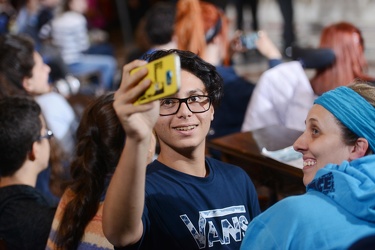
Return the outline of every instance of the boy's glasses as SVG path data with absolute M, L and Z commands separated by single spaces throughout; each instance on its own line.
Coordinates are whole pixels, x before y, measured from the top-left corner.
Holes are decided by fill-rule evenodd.
M 45 135 L 43 135 L 39 136 L 37 140 L 39 141 L 43 139 L 47 139 L 50 140 L 53 136 L 53 132 L 51 130 L 47 130 Z
M 180 108 L 181 104 L 181 103 L 185 103 L 189 110 L 193 113 L 201 113 L 205 112 L 210 109 L 211 103 L 211 99 L 209 96 L 203 95 L 196 95 L 186 98 L 169 98 L 161 99 L 160 102 L 160 116 L 165 116 L 177 114 Z

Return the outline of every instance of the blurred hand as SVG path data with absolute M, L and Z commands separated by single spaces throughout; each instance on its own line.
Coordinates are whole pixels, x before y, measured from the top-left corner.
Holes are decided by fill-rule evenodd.
M 242 34 L 243 36 L 243 31 L 239 30 L 236 30 L 233 37 L 230 42 L 230 54 L 232 55 L 237 52 L 238 52 L 242 53 L 247 51 L 247 49 L 242 43 L 240 38 Z
M 259 31 L 258 34 L 258 38 L 256 42 L 256 45 L 259 52 L 268 59 L 280 59 L 283 57 L 282 56 L 279 50 L 276 46 L 268 36 L 268 34 L 264 31 Z

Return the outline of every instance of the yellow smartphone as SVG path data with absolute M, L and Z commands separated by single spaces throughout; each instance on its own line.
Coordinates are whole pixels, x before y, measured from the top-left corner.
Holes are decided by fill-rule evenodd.
M 148 67 L 148 73 L 145 78 L 145 79 L 149 78 L 152 82 L 150 86 L 134 103 L 134 105 L 138 105 L 146 103 L 163 98 L 167 97 L 174 94 L 179 90 L 180 86 L 180 70 L 181 72 L 180 63 L 180 57 L 176 54 L 170 54 L 166 56 L 153 61 L 145 65 L 132 70 L 129 74 L 133 74 L 139 70 L 144 67 Z

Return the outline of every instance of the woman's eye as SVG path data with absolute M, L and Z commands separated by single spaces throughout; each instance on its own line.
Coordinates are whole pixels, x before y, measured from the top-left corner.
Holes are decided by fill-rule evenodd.
M 312 134 L 315 135 L 317 135 L 319 132 L 319 130 L 314 128 L 312 130 Z

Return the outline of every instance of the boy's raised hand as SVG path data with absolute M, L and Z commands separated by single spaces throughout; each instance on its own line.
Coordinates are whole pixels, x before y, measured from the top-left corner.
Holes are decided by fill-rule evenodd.
M 150 103 L 139 105 L 133 105 L 137 98 L 150 86 L 151 82 L 149 79 L 144 79 L 148 72 L 146 68 L 140 70 L 130 76 L 130 71 L 147 63 L 146 61 L 136 60 L 131 62 L 123 67 L 123 71 L 121 84 L 114 96 L 114 101 L 113 105 L 117 115 L 128 137 L 134 137 L 142 140 L 150 131 L 152 132 L 154 126 L 159 116 L 159 107 L 160 109 L 159 101 L 154 101 Z

